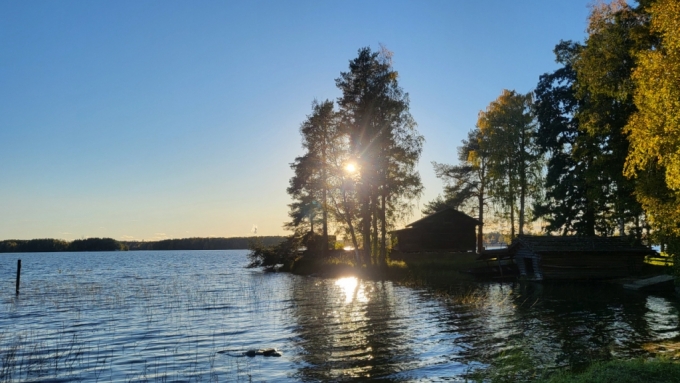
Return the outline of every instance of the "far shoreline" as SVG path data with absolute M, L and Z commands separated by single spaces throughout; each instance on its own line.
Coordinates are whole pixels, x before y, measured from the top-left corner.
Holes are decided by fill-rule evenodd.
M 11 239 L 0 241 L 0 253 L 42 253 L 120 251 L 129 251 L 152 250 L 156 251 L 171 250 L 248 250 L 252 242 L 258 242 L 267 246 L 276 245 L 286 238 L 282 236 L 253 236 L 251 237 L 199 237 L 176 239 L 168 239 L 156 241 L 119 241 L 112 238 L 95 238 L 79 239 L 71 241 L 49 238 L 42 239 L 20 240 Z

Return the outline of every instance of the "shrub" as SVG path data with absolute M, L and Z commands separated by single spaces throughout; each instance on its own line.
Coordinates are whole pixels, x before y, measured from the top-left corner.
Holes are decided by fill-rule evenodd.
M 283 242 L 272 246 L 267 246 L 258 240 L 251 242 L 249 246 L 250 251 L 248 255 L 250 262 L 247 268 L 255 268 L 260 267 L 267 271 L 274 271 L 281 268 L 290 269 L 292 264 L 298 256 L 301 246 L 301 238 L 294 235 L 286 238 Z

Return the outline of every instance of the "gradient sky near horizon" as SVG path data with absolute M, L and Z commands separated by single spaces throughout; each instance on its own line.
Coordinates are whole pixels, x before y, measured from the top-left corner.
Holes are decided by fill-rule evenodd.
M 168 238 L 252 235 L 256 225 L 258 235 L 282 235 L 290 200 L 285 190 L 292 175 L 289 165 L 302 151 L 298 127 L 311 111 L 312 100 L 335 99 L 340 96 L 334 81 L 363 46 L 377 50 L 382 42 L 392 52 L 401 87 L 410 94 L 411 112 L 426 140 L 419 168 L 426 189 L 412 217 L 419 218 L 422 205 L 442 192 L 442 182 L 435 177 L 430 161 L 456 163 L 456 148 L 476 122 L 477 115 L 506 88 L 525 93 L 534 89 L 540 75 L 556 68 L 552 49 L 561 39 L 583 41 L 590 0 L 480 1 L 268 1 L 0 1 L 0 239 L 111 237 L 121 240 L 154 240 Z

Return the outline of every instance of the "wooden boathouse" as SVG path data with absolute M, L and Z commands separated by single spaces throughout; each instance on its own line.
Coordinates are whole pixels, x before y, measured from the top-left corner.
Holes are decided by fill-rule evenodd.
M 508 252 L 513 256 L 521 276 L 535 280 L 604 279 L 625 277 L 639 273 L 644 263 L 645 256 L 657 254 L 654 250 L 642 245 L 630 244 L 628 237 L 568 236 L 535 236 L 523 235 L 516 238 L 508 248 Z
M 447 208 L 408 224 L 404 229 L 391 232 L 397 237 L 397 249 L 401 252 L 432 252 L 436 251 L 459 252 L 474 252 L 476 247 L 476 238 L 475 229 L 479 221 L 455 209 Z

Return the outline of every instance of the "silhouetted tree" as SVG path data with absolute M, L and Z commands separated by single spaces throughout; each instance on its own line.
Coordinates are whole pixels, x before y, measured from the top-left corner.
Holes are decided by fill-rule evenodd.
M 384 263 L 386 258 L 386 233 L 391 220 L 405 210 L 411 200 L 422 192 L 422 185 L 415 166 L 422 150 L 423 137 L 418 134 L 415 128 L 416 124 L 409 112 L 409 99 L 397 82 L 398 73 L 392 69 L 391 53 L 383 47 L 380 52 L 372 52 L 370 48 L 360 48 L 357 58 L 349 62 L 349 72 L 342 72 L 335 85 L 344 93 L 338 100 L 342 122 L 341 127 L 348 136 L 350 152 L 358 167 L 358 179 L 357 190 L 361 231 L 366 264 L 375 259 L 379 263 Z
M 595 158 L 601 155 L 597 137 L 591 135 L 580 126 L 579 113 L 587 101 L 576 97 L 575 83 L 577 78 L 573 64 L 583 46 L 569 41 L 559 43 L 555 49 L 556 61 L 563 66 L 552 73 L 542 75 L 535 91 L 535 110 L 538 126 L 536 141 L 540 152 L 547 157 L 547 169 L 544 187 L 545 191 L 544 199 L 534 204 L 534 213 L 536 218 L 543 218 L 548 224 L 544 230 L 551 232 L 558 231 L 562 234 L 596 235 L 596 227 L 601 228 L 606 226 L 606 220 L 609 214 L 599 169 L 594 164 Z
M 624 164 L 629 151 L 629 141 L 624 129 L 631 116 L 636 110 L 633 98 L 634 84 L 631 76 L 636 62 L 635 53 L 650 48 L 653 40 L 648 27 L 649 19 L 644 1 L 636 8 L 632 8 L 623 0 L 616 0 L 608 4 L 601 3 L 594 6 L 590 15 L 587 31 L 588 37 L 573 61 L 573 67 L 576 72 L 576 96 L 582 103 L 576 116 L 582 129 L 595 139 L 598 146 L 598 153 L 592 152 L 593 166 L 597 169 L 599 180 L 598 188 L 603 192 L 597 199 L 600 206 L 607 206 L 610 213 L 608 225 L 599 229 L 600 232 L 612 235 L 616 226 L 622 236 L 625 232 L 626 224 L 631 223 L 635 228 L 636 233 L 640 234 L 640 218 L 643 212 L 641 206 L 635 197 L 635 182 L 623 176 Z
M 291 209 L 290 213 L 292 220 L 288 227 L 295 229 L 300 227 L 304 217 L 308 218 L 310 227 L 309 232 L 314 233 L 314 217 L 320 213 L 322 229 L 322 243 L 327 245 L 322 246 L 322 255 L 326 256 L 328 248 L 329 199 L 330 179 L 334 169 L 333 147 L 339 145 L 340 137 L 337 120 L 337 114 L 332 101 L 327 100 L 321 103 L 315 101 L 312 105 L 313 112 L 302 125 L 300 129 L 306 154 L 297 158 L 291 166 L 296 173 L 290 181 L 288 192 L 296 201 L 290 205 Z
M 536 127 L 532 107 L 533 102 L 531 93 L 525 95 L 519 94 L 515 91 L 503 90 L 502 94 L 488 106 L 485 111 L 480 112 L 477 125 L 483 138 L 480 142 L 484 152 L 488 154 L 489 191 L 491 196 L 509 217 L 511 237 L 515 237 L 515 211 L 519 213 L 518 221 L 519 235 L 523 234 L 526 220 L 526 202 L 538 194 L 539 190 L 542 164 L 535 143 L 535 135 Z
M 479 222 L 477 244 L 478 251 L 482 251 L 484 241 L 483 226 L 488 197 L 487 189 L 489 180 L 488 169 L 489 154 L 484 150 L 489 146 L 481 142 L 485 137 L 479 129 L 472 129 L 468 134 L 467 139 L 462 141 L 462 146 L 458 146 L 458 165 L 448 165 L 434 162 L 433 164 L 437 177 L 443 179 L 446 184 L 444 198 L 439 198 L 427 205 L 432 213 L 446 207 L 457 209 L 463 208 L 472 201 L 471 210 L 476 211 Z

